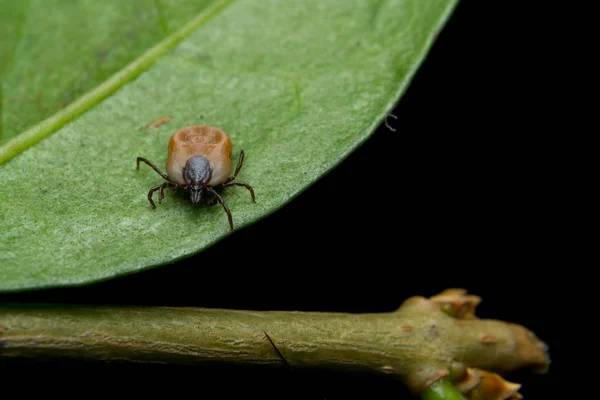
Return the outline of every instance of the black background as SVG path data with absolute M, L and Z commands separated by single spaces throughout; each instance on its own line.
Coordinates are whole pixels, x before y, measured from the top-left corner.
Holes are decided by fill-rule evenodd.
M 232 235 L 201 254 L 173 265 L 87 287 L 0 296 L 0 301 L 36 301 L 105 304 L 136 304 L 261 309 L 372 312 L 394 310 L 406 298 L 415 295 L 429 296 L 449 287 L 461 287 L 484 298 L 478 310 L 479 317 L 507 320 L 525 325 L 549 344 L 553 362 L 549 374 L 540 376 L 523 371 L 507 377 L 524 385 L 521 393 L 530 399 L 546 398 L 560 386 L 561 354 L 559 331 L 552 324 L 556 305 L 554 273 L 560 255 L 553 239 L 557 221 L 552 212 L 553 203 L 552 170 L 547 167 L 543 141 L 537 134 L 549 123 L 539 117 L 548 94 L 536 51 L 540 32 L 524 33 L 518 10 L 497 8 L 493 2 L 461 1 L 412 83 L 388 121 L 395 132 L 383 126 L 337 168 L 275 214 Z M 386 378 L 324 372 L 311 372 L 258 368 L 214 368 L 113 364 L 88 362 L 0 361 L 1 373 L 6 381 L 38 382 L 26 390 L 79 395 L 72 385 L 73 381 L 106 393 L 154 394 L 199 396 L 209 389 L 227 395 L 233 392 L 262 397 L 337 398 L 401 398 L 407 393 L 403 386 Z

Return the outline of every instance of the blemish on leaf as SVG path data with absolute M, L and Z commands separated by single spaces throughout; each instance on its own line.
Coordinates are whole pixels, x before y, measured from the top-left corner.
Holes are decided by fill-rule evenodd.
M 165 116 L 167 117 L 163 117 L 150 123 L 141 128 L 142 129 L 150 129 L 158 127 L 163 125 L 167 123 L 174 118 L 171 116 Z
M 200 61 L 210 62 L 212 60 L 210 55 L 206 53 L 200 53 L 196 55 L 196 58 Z
M 43 111 L 48 111 L 62 108 L 67 105 L 63 102 L 57 102 L 49 106 L 43 106 L 41 107 Z
M 104 61 L 108 56 L 110 52 L 110 50 L 103 50 L 101 51 L 97 51 L 96 53 L 96 57 L 102 61 Z
M 401 328 L 404 332 L 410 332 L 412 331 L 412 327 L 409 325 L 402 325 Z

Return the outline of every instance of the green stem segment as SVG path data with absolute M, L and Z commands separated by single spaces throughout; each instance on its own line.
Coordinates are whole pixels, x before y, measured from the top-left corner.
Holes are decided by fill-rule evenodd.
M 279 355 L 266 336 L 266 332 L 291 367 L 300 367 L 366 370 L 395 376 L 400 379 L 415 393 L 421 393 L 435 382 L 468 367 L 506 371 L 529 366 L 545 368 L 549 362 L 545 346 L 530 332 L 521 326 L 493 320 L 460 320 L 445 314 L 435 302 L 421 297 L 410 298 L 395 312 L 371 314 L 296 312 L 261 312 L 197 308 L 46 306 L 0 305 L 0 357 L 79 357 L 112 360 L 179 363 L 220 362 L 247 363 L 259 365 L 284 365 Z M 443 387 L 443 393 L 450 393 L 443 381 L 432 386 L 430 392 L 437 393 L 436 388 Z
M 448 378 L 444 378 L 437 381 L 432 384 L 426 389 L 421 394 L 421 400 L 465 400 L 465 397 L 459 392 Z

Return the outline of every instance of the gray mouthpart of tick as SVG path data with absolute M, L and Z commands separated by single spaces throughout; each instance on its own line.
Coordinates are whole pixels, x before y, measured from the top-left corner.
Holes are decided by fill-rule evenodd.
M 212 170 L 209 161 L 205 157 L 197 155 L 199 156 L 194 156 L 188 159 L 184 167 L 183 172 L 183 176 L 184 180 L 188 185 L 197 186 L 203 186 L 207 185 L 211 178 L 212 174 Z

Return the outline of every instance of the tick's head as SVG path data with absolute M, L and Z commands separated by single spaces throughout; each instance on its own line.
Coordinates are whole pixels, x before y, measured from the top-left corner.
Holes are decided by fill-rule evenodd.
M 191 201 L 194 203 L 199 203 L 202 198 L 202 193 L 204 189 L 210 181 L 212 174 L 212 170 L 209 162 L 204 156 L 193 156 L 187 160 L 183 170 L 183 178 L 190 194 Z
M 202 200 L 203 188 L 202 186 L 189 186 L 188 189 L 192 203 L 198 203 Z

